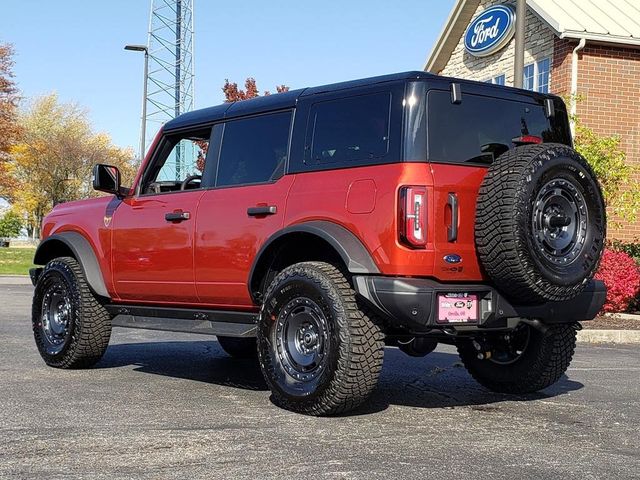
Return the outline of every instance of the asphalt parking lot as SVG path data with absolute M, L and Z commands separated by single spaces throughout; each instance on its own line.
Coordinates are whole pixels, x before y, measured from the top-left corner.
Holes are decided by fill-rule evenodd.
M 63 371 L 45 367 L 34 346 L 30 329 L 31 286 L 0 284 L 0 478 L 110 478 L 410 478 L 459 479 L 464 478 L 627 479 L 640 478 L 640 346 L 580 346 L 566 378 L 540 394 L 516 398 L 493 394 L 476 384 L 460 366 L 452 348 L 442 348 L 422 359 L 411 359 L 395 349 L 387 349 L 381 383 L 370 402 L 352 415 L 336 418 L 312 418 L 289 413 L 273 406 L 257 365 L 249 361 L 232 360 L 221 351 L 214 337 L 116 329 L 106 355 L 96 368 L 83 371 Z

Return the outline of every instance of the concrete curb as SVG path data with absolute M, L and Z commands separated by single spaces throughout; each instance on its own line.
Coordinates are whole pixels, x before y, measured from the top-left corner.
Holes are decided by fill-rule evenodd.
M 640 321 L 640 315 L 636 314 L 622 313 L 605 313 L 603 316 L 610 318 L 614 318 L 630 320 L 636 320 Z
M 27 275 L 0 275 L 0 285 L 31 285 L 31 278 Z
M 640 330 L 608 330 L 586 329 L 577 332 L 577 342 L 582 343 L 590 343 L 594 344 L 601 343 L 628 344 L 640 344 Z

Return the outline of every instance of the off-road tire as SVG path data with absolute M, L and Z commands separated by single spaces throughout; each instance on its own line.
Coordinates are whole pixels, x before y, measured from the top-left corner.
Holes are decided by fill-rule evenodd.
M 602 193 L 591 168 L 581 155 L 566 145 L 549 143 L 517 147 L 501 155 L 490 167 L 481 185 L 477 202 L 475 233 L 477 252 L 482 266 L 494 283 L 507 296 L 517 303 L 542 303 L 548 301 L 564 301 L 576 297 L 593 277 L 598 267 L 604 246 L 606 230 L 605 208 Z M 572 211 L 570 206 L 579 207 L 573 215 L 558 216 L 574 223 L 565 227 L 549 226 L 552 209 L 563 203 L 564 196 L 568 199 L 566 211 Z M 562 235 L 568 231 L 577 231 L 575 237 L 567 234 L 566 238 L 575 238 L 575 242 L 556 250 L 548 242 L 554 242 L 559 231 Z
M 278 274 L 267 289 L 258 324 L 257 340 L 260 365 L 265 378 L 272 391 L 272 400 L 276 405 L 295 412 L 316 416 L 342 413 L 353 409 L 364 402 L 375 387 L 382 367 L 384 351 L 384 336 L 379 328 L 357 305 L 354 292 L 344 275 L 334 266 L 321 262 L 302 262 L 288 267 Z M 314 314 L 323 315 L 326 326 L 324 337 L 327 350 L 320 365 L 324 365 L 312 379 L 304 381 L 294 377 L 295 370 L 288 373 L 285 367 L 287 351 L 282 349 L 278 350 L 277 330 L 294 316 L 295 309 L 286 310 L 290 305 L 307 304 L 307 300 L 314 305 Z
M 241 359 L 253 359 L 257 358 L 257 346 L 255 337 L 249 338 L 241 338 L 233 337 L 217 336 L 217 339 L 222 349 L 231 357 Z
M 89 367 L 98 362 L 107 349 L 111 332 L 111 317 L 99 300 L 90 289 L 80 264 L 73 257 L 59 257 L 48 262 L 39 278 L 35 288 L 32 307 L 32 325 L 36 344 L 40 354 L 47 365 L 58 368 L 68 369 Z M 43 308 L 47 304 L 46 295 L 56 295 L 59 300 L 62 296 L 66 298 L 60 309 L 65 311 L 66 327 L 56 339 L 61 343 L 55 344 L 46 333 Z
M 506 364 L 495 363 L 490 359 L 479 360 L 477 353 L 470 340 L 460 340 L 457 345 L 459 355 L 466 369 L 477 382 L 494 392 L 512 394 L 524 394 L 539 391 L 555 383 L 566 371 L 570 364 L 575 349 L 576 337 L 576 327 L 571 324 L 563 324 L 548 327 L 544 331 L 528 326 L 530 336 L 529 343 L 520 357 L 514 363 Z

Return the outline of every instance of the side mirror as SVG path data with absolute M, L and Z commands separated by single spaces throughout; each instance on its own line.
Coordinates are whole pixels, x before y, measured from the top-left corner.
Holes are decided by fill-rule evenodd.
M 120 187 L 120 173 L 117 167 L 103 164 L 98 164 L 94 166 L 93 173 L 93 188 L 98 191 L 114 194 L 118 196 L 122 195 Z

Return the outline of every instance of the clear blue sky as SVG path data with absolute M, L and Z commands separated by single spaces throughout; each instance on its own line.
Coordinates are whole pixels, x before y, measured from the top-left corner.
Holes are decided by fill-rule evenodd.
M 226 77 L 241 84 L 247 76 L 255 77 L 261 90 L 274 90 L 275 85 L 284 83 L 292 89 L 375 75 L 421 68 L 455 0 L 408 0 L 397 2 L 370 0 L 329 0 L 321 2 L 285 1 L 264 2 L 249 0 L 235 1 L 195 0 L 195 85 L 196 109 L 222 102 L 221 87 Z M 3 0 L 0 18 L 0 42 L 11 42 L 16 50 L 16 79 L 24 97 L 31 97 L 56 91 L 63 101 L 75 101 L 88 109 L 95 129 L 109 133 L 117 145 L 138 146 L 143 58 L 142 54 L 122 50 L 126 43 L 146 43 L 150 0 L 21 0 L 11 2 Z

